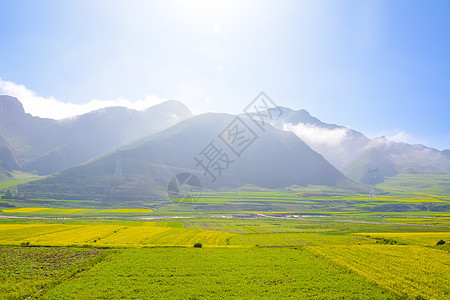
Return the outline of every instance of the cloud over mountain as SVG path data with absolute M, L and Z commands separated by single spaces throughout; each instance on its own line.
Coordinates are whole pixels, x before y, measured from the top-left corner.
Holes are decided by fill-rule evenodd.
M 167 100 L 167 99 L 152 95 L 145 95 L 144 99 L 138 100 L 133 102 L 124 98 L 120 98 L 108 100 L 93 99 L 86 103 L 82 104 L 67 103 L 59 100 L 53 97 L 44 97 L 39 95 L 35 92 L 22 85 L 9 81 L 5 81 L 0 76 L 0 94 L 5 94 L 13 96 L 20 99 L 26 112 L 34 116 L 37 116 L 45 118 L 60 119 L 80 115 L 99 109 L 114 106 L 119 106 L 137 110 L 142 110 L 163 102 Z
M 340 128 L 342 127 L 332 129 L 320 127 L 313 125 L 300 123 L 295 125 L 286 122 L 283 126 L 283 130 L 288 131 L 292 131 L 304 141 L 308 144 L 314 145 L 317 147 L 323 146 L 336 147 L 341 148 L 342 143 L 348 136 L 349 128 Z

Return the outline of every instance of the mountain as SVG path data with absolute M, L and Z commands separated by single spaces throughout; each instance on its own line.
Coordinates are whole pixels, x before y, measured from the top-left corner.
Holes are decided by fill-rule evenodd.
M 313 149 L 322 155 L 349 178 L 357 182 L 367 184 L 383 182 L 386 177 L 390 177 L 400 174 L 450 174 L 450 150 L 441 151 L 421 145 L 413 145 L 389 141 L 386 137 L 370 139 L 361 133 L 346 127 L 325 123 L 312 116 L 305 110 L 294 110 L 279 106 L 280 115 L 272 113 L 274 127 L 293 132 Z M 368 174 L 372 169 L 372 175 Z M 268 114 L 268 110 L 263 112 Z M 371 177 L 376 174 L 376 178 Z
M 90 173 L 95 174 L 109 168 L 109 175 L 103 174 L 101 182 L 89 175 L 82 175 L 91 180 L 86 185 L 101 186 L 102 191 L 95 194 L 104 197 L 106 187 L 110 186 L 111 177 L 118 169 L 115 155 L 132 164 L 132 170 L 142 170 L 134 175 L 125 175 L 130 184 L 114 187 L 114 194 L 119 195 L 119 190 L 129 194 L 134 178 L 144 178 L 150 185 L 141 188 L 148 194 L 158 190 L 159 195 L 164 195 L 167 178 L 172 176 L 173 170 L 169 168 L 165 171 L 154 169 L 155 164 L 191 169 L 194 155 L 202 149 L 190 149 L 201 146 L 206 135 L 216 139 L 232 116 L 224 114 L 207 114 L 193 118 L 188 108 L 178 101 L 168 101 L 139 112 L 121 107 L 108 107 L 79 116 L 62 120 L 55 120 L 36 117 L 26 113 L 18 99 L 8 96 L 0 96 L 0 180 L 11 178 L 14 169 L 45 175 L 54 174 L 66 170 L 71 174 L 73 168 L 95 157 L 107 152 L 110 157 L 110 164 L 102 161 L 98 171 L 91 168 Z M 316 173 L 305 158 L 311 159 L 311 163 L 316 166 L 328 161 L 350 179 L 368 185 L 373 179 L 369 173 L 376 174 L 375 182 L 382 182 L 385 178 L 403 174 L 450 174 L 450 150 L 440 151 L 421 145 L 413 145 L 392 142 L 385 138 L 370 139 L 358 131 L 342 126 L 326 123 L 311 115 L 305 110 L 294 110 L 284 107 L 277 107 L 275 111 L 267 110 L 261 113 L 271 117 L 270 133 L 262 135 L 258 127 L 250 120 L 257 137 L 254 143 L 263 145 L 264 151 L 252 153 L 253 147 L 249 152 L 254 156 L 239 160 L 239 167 L 231 168 L 219 179 L 223 186 L 217 183 L 210 188 L 238 187 L 244 184 L 252 184 L 262 187 L 285 187 L 293 184 L 304 185 L 311 184 L 336 185 L 335 181 L 329 179 L 336 175 L 335 170 L 323 167 L 329 171 Z M 157 157 L 148 157 L 142 154 L 129 156 L 131 149 L 122 144 L 140 145 L 146 140 Z M 248 174 L 248 170 L 260 170 L 262 161 L 273 170 Z M 169 147 L 192 151 L 189 158 Z M 284 157 L 293 158 L 297 164 L 284 163 Z M 302 168 L 310 173 L 294 172 L 290 168 Z M 54 185 L 54 189 L 61 189 L 61 195 L 68 192 L 62 187 Z M 100 162 L 96 160 L 80 167 L 85 167 Z M 311 149 L 317 152 L 320 159 L 311 154 Z M 153 163 L 152 168 L 145 166 L 146 162 Z M 116 155 L 115 148 L 119 146 L 121 151 Z M 204 131 L 204 135 L 191 133 Z M 240 115 L 244 121 L 247 115 Z M 264 142 L 271 137 L 271 142 Z M 283 168 L 279 169 L 280 161 Z M 267 160 L 264 155 L 272 160 Z
M 279 115 L 272 113 L 274 126 L 280 129 L 293 132 L 314 150 L 320 153 L 326 159 L 336 167 L 340 168 L 353 159 L 363 151 L 366 146 L 371 140 L 361 133 L 352 129 L 346 127 L 333 124 L 325 123 L 312 116 L 304 109 L 298 110 L 294 110 L 284 107 L 277 107 L 283 113 Z
M 14 153 L 13 152 L 12 147 L 4 137 L 0 134 L 0 164 L 1 164 L 7 169 L 17 169 L 19 166 L 16 158 Z
M 120 107 L 110 107 L 98 110 L 79 116 L 62 120 L 45 119 L 31 116 L 25 112 L 21 103 L 16 98 L 8 96 L 0 96 L 0 160 L 14 169 L 18 169 L 28 172 L 33 172 L 43 175 L 48 175 L 80 164 L 94 157 L 119 145 L 149 134 L 154 133 L 169 127 L 184 119 L 191 117 L 191 111 L 178 101 L 167 101 L 142 111 L 138 111 Z
M 7 180 L 9 180 L 13 178 L 12 172 L 12 168 L 11 170 L 8 165 L 2 162 L 0 162 L 0 181 Z
M 382 182 L 385 177 L 390 177 L 399 174 L 450 174 L 450 161 L 449 150 L 441 151 L 421 145 L 412 145 L 405 143 L 399 143 L 391 141 L 384 137 L 372 140 L 367 146 L 365 150 L 358 156 L 347 164 L 341 169 L 344 174 L 355 181 L 368 184 L 370 181 L 369 170 L 377 169 L 377 173 L 376 183 Z
M 30 114 L 25 113 L 22 105 L 18 99 L 10 96 L 0 95 L 0 160 L 8 164 L 13 168 L 18 168 L 22 162 L 28 160 L 37 155 L 36 153 L 39 150 L 38 143 L 33 144 L 33 140 L 42 135 L 46 127 L 56 122 L 55 120 L 45 119 L 31 116 Z
M 322 185 L 351 188 L 356 186 L 319 154 L 314 151 L 295 135 L 269 126 L 265 132 L 259 131 L 257 126 L 250 120 L 242 118 L 237 120 L 235 115 L 207 113 L 183 121 L 165 130 L 127 145 L 120 147 L 118 151 L 111 151 L 84 164 L 43 179 L 20 186 L 20 193 L 29 198 L 38 197 L 61 199 L 96 199 L 100 201 L 154 202 L 167 200 L 167 185 L 174 175 L 183 172 L 188 172 L 198 177 L 203 187 L 211 189 L 236 188 L 249 184 L 260 187 L 271 188 L 280 188 L 292 186 Z M 241 126 L 238 131 L 247 130 L 244 139 L 241 135 L 235 139 L 241 144 L 253 140 L 244 151 L 237 151 L 238 155 L 232 151 L 225 142 L 233 130 L 236 124 Z M 217 154 L 215 162 L 219 165 L 211 164 L 209 169 L 211 173 L 205 173 L 200 164 L 196 163 L 195 157 L 206 166 L 207 157 L 211 157 Z M 212 146 L 220 152 L 216 153 Z M 219 166 L 223 169 L 219 174 Z
M 363 152 L 345 166 L 342 168 L 342 172 L 347 175 L 351 179 L 361 183 L 368 184 L 380 183 L 384 181 L 385 177 L 395 176 L 398 172 L 392 157 L 389 152 L 374 148 L 369 148 Z M 374 177 L 371 176 L 372 173 Z

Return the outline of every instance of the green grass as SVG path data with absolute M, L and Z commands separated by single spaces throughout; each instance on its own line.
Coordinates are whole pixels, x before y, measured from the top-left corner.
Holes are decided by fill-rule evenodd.
M 30 296 L 38 294 L 40 290 L 49 288 L 72 275 L 83 268 L 86 268 L 97 259 L 99 259 L 104 251 L 97 249 L 56 248 L 16 247 L 15 247 L 0 246 L 0 299 L 24 299 Z
M 195 213 L 230 212 L 323 212 L 333 213 L 362 212 L 368 213 L 382 212 L 450 211 L 450 176 L 446 175 L 415 176 L 407 175 L 400 175 L 389 179 L 378 185 L 379 194 L 375 199 L 360 191 L 346 190 L 335 188 L 317 186 L 299 187 L 291 187 L 283 189 L 266 190 L 253 187 L 243 187 L 239 189 L 215 191 L 205 190 L 200 197 L 191 205 L 185 205 L 155 198 L 142 200 L 131 200 L 124 203 L 119 199 L 101 199 L 93 196 L 89 197 L 89 193 L 80 198 L 64 199 L 70 196 L 51 193 L 44 195 L 34 195 L 33 199 L 2 199 L 0 206 L 11 205 L 17 207 L 84 208 L 92 209 L 105 208 L 146 208 L 158 210 L 162 212 L 191 212 Z M 5 187 L 20 183 L 20 179 L 14 181 L 0 182 Z
M 441 195 L 442 196 L 450 196 L 450 192 L 449 188 L 450 184 L 450 175 L 446 174 L 447 175 L 430 174 L 424 175 L 402 174 L 398 174 L 397 176 L 386 179 L 383 183 L 379 184 L 379 188 L 390 191 L 395 191 L 403 193 L 406 192 L 418 192 Z
M 14 180 L 10 180 L 0 181 L 0 189 L 4 189 L 8 188 L 12 186 L 14 186 L 23 182 L 24 181 L 20 180 L 12 179 Z
M 380 223 L 386 217 L 378 215 L 331 215 L 327 217 L 277 218 L 262 218 L 242 219 L 188 215 L 189 218 L 168 218 L 151 221 L 129 218 L 21 219 L 0 219 L 0 244 L 21 244 L 28 241 L 32 245 L 72 245 L 95 247 L 104 254 L 84 259 L 86 249 L 80 248 L 23 247 L 1 246 L 0 258 L 2 262 L 0 272 L 13 272 L 12 277 L 4 278 L 0 298 L 22 299 L 31 295 L 41 299 L 148 299 L 221 299 L 225 298 L 240 299 L 257 297 L 267 299 L 393 299 L 399 296 L 409 300 L 418 290 L 408 283 L 408 290 L 402 290 L 401 282 L 427 282 L 428 278 L 402 278 L 402 266 L 395 263 L 396 249 L 376 242 L 381 238 L 389 238 L 404 243 L 414 251 L 407 259 L 408 263 L 418 261 L 433 248 L 437 257 L 441 258 L 439 274 L 429 268 L 427 275 L 435 282 L 436 277 L 448 268 L 448 246 L 434 246 L 438 239 L 447 238 L 450 231 L 450 227 L 439 227 Z M 359 251 L 353 252 L 349 256 L 333 254 L 327 255 L 327 249 L 371 249 L 381 259 L 386 255 L 387 264 L 395 264 L 395 276 L 387 268 L 373 280 L 358 268 L 361 263 L 355 262 Z M 194 243 L 203 243 L 203 248 L 193 248 Z M 361 253 L 361 257 L 370 257 L 369 253 Z M 400 253 L 409 253 L 408 248 L 404 248 Z M 427 289 L 433 291 L 433 285 Z
M 43 177 L 38 176 L 34 174 L 21 172 L 19 171 L 14 171 L 13 175 L 14 179 L 0 181 L 0 190 L 9 188 L 10 187 L 28 182 L 42 178 Z
M 151 248 L 149 249 L 132 249 L 110 252 L 109 257 L 86 272 L 78 274 L 70 280 L 64 282 L 45 293 L 42 299 L 117 299 L 122 298 L 147 299 L 251 299 L 256 296 L 261 299 L 392 299 L 392 295 L 381 287 L 369 283 L 357 275 L 326 260 L 321 259 L 302 249 L 273 248 L 269 249 L 243 249 Z
M 337 189 L 321 190 L 312 187 L 269 191 L 246 191 L 238 190 L 225 192 L 221 191 L 217 192 L 210 191 L 204 192 L 200 198 L 196 199 L 196 203 L 189 206 L 173 205 L 169 204 L 160 210 L 165 211 L 179 212 L 188 211 L 205 213 L 212 212 L 243 212 L 247 211 L 266 212 L 288 211 L 297 212 L 364 212 L 368 213 L 380 211 L 384 212 L 401 211 L 450 211 L 450 192 L 443 189 L 446 178 L 445 175 L 437 184 L 442 184 L 440 189 L 428 187 L 428 183 L 422 185 L 426 188 L 413 188 L 418 186 L 419 178 L 414 178 L 418 181 L 409 189 L 393 188 L 399 184 L 394 177 L 394 182 L 388 180 L 384 185 L 380 185 L 379 195 L 374 199 L 367 194 L 354 193 Z M 409 182 L 410 178 L 406 178 L 404 182 Z M 432 192 L 436 194 L 428 194 Z

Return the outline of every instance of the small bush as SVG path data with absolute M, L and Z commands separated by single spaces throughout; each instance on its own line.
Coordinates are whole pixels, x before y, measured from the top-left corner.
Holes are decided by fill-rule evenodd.
M 382 238 L 376 241 L 378 242 L 375 243 L 380 244 L 389 245 L 393 245 L 397 244 L 397 241 L 394 240 L 390 238 L 386 239 L 384 238 Z
M 443 240 L 439 240 L 436 245 L 444 245 L 446 242 Z
M 202 248 L 202 243 L 196 243 L 192 246 L 198 248 Z

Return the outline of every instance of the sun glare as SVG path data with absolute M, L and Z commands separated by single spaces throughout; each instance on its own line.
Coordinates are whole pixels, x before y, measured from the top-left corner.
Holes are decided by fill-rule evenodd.
M 227 9 L 235 3 L 235 1 L 219 0 L 187 0 L 182 2 L 186 3 L 189 6 L 199 11 L 212 13 L 221 12 Z

